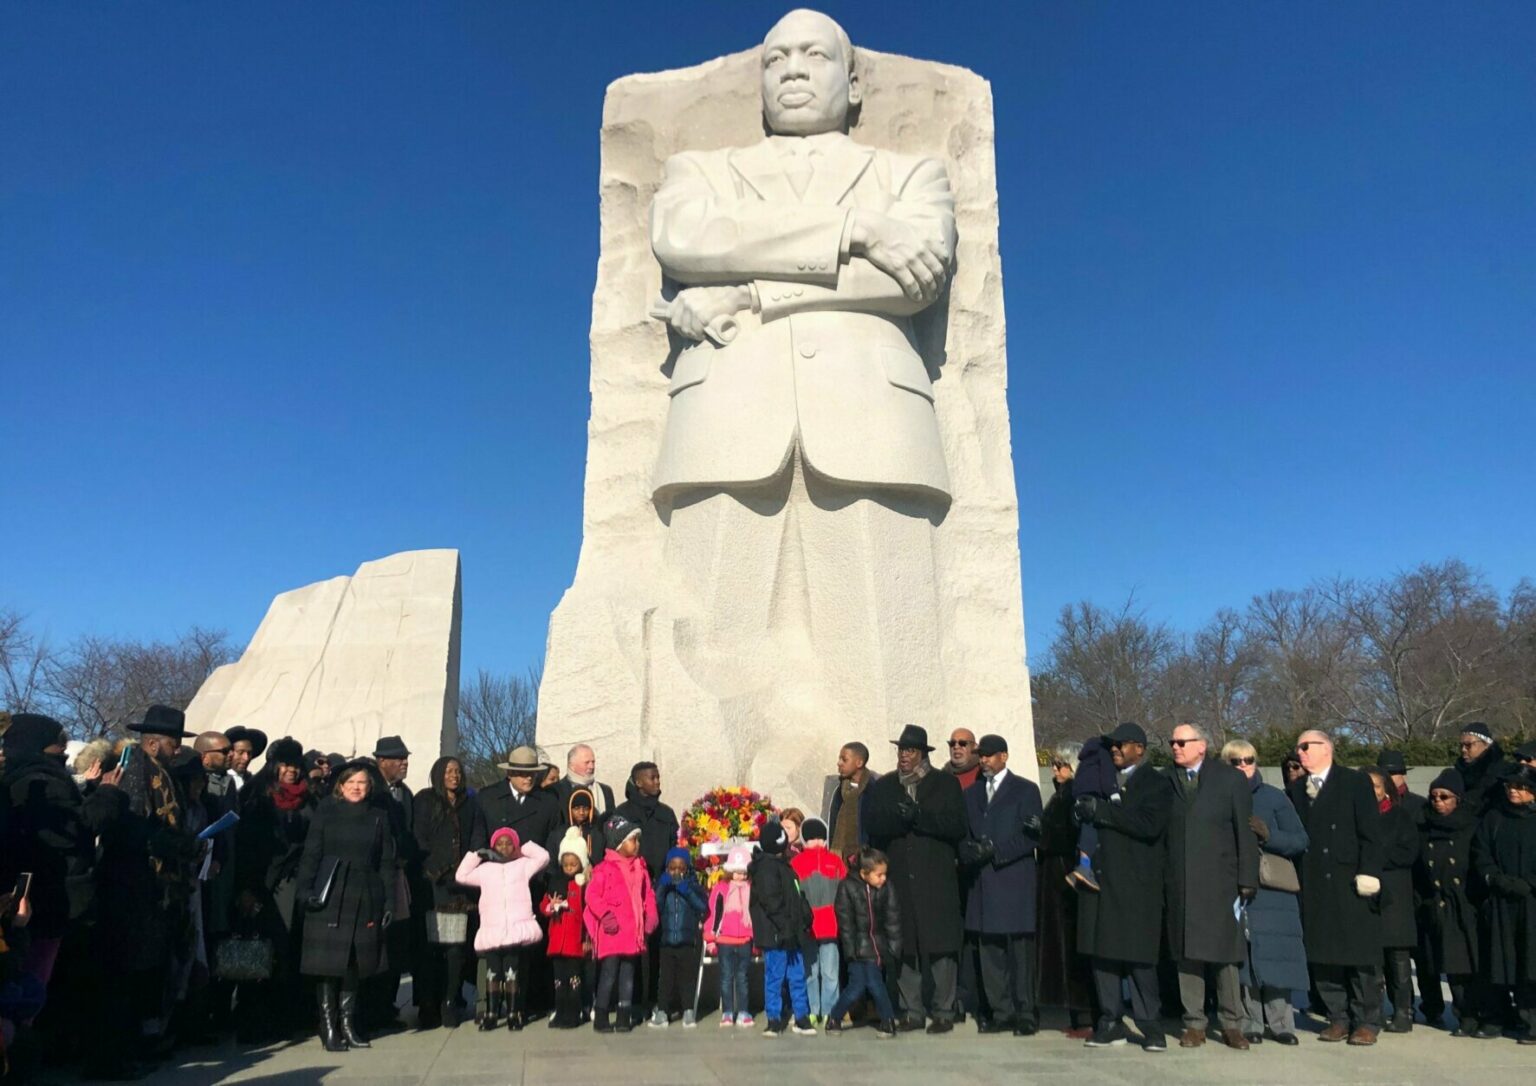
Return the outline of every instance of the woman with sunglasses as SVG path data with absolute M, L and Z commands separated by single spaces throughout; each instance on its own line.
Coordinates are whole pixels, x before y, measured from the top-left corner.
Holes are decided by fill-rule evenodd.
M 1290 991 L 1308 989 L 1309 982 L 1298 894 L 1261 886 L 1248 908 L 1249 956 L 1242 969 L 1242 998 L 1247 1021 L 1243 1031 L 1251 1045 L 1266 1038 L 1288 1046 L 1298 1045 Z M 1246 741 L 1234 740 L 1222 747 L 1222 758 L 1246 776 L 1252 789 L 1253 813 L 1248 826 L 1258 838 L 1260 851 L 1296 862 L 1309 845 L 1308 835 L 1290 801 L 1280 789 L 1263 781 L 1254 746 Z
M 1439 1026 L 1445 1010 L 1440 977 L 1448 977 L 1458 1024 L 1454 1036 L 1480 1037 L 1482 999 L 1476 982 L 1478 941 L 1477 915 L 1468 895 L 1472 839 L 1478 823 L 1474 811 L 1463 803 L 1465 784 L 1456 769 L 1446 769 L 1430 785 L 1428 802 L 1419 819 L 1420 855 L 1414 872 L 1418 922 L 1421 1007 L 1427 1024 Z M 1499 1035 L 1496 1025 L 1490 1037 Z

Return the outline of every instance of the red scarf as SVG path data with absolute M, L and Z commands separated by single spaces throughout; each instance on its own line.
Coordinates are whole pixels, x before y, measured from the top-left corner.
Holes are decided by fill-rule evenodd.
M 1378 805 L 1379 813 L 1384 814 L 1389 812 L 1394 806 L 1393 799 L 1389 796 L 1379 801 Z
M 283 811 L 293 811 L 302 806 L 309 793 L 308 782 L 302 779 L 296 783 L 290 784 L 279 782 L 274 785 L 270 793 L 275 807 Z

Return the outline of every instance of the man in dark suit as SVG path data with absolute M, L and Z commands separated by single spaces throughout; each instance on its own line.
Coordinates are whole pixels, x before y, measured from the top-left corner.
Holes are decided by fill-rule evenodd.
M 386 787 L 389 823 L 394 833 L 397 859 L 408 891 L 409 908 L 400 907 L 386 931 L 389 967 L 386 972 L 365 982 L 363 987 L 364 1015 L 368 1029 L 383 1030 L 400 1026 L 396 1004 L 402 974 L 407 971 L 419 976 L 418 957 L 425 942 L 425 913 L 431 906 L 431 889 L 422 876 L 419 848 L 414 835 L 414 794 L 405 783 L 409 767 L 410 752 L 400 736 L 382 736 L 377 741 L 372 756 Z M 331 770 L 339 771 L 342 763 L 334 763 Z
M 1321 731 L 1306 731 L 1299 737 L 1296 751 L 1307 775 L 1292 783 L 1288 792 L 1311 841 L 1299 864 L 1304 941 L 1311 975 L 1331 1021 L 1318 1040 L 1373 1045 L 1382 1028 L 1381 975 L 1382 950 L 1379 908 L 1374 899 L 1380 894 L 1384 855 L 1380 817 L 1371 782 L 1365 774 L 1334 764 L 1332 739 Z
M 496 765 L 506 774 L 505 779 L 479 791 L 477 798 L 485 817 L 486 840 L 472 843 L 476 849 L 489 847 L 488 835 L 503 827 L 511 828 L 518 834 L 519 840 L 543 845 L 562 821 L 558 802 L 552 794 L 536 788 L 536 779 L 544 770 L 534 747 L 524 745 L 510 751 L 506 761 Z
M 964 793 L 970 836 L 960 847 L 960 857 L 972 875 L 966 903 L 965 929 L 978 950 L 981 983 L 991 1015 L 977 1024 L 980 1033 L 1000 1033 L 1011 1027 L 1016 1036 L 1034 1035 L 1038 1028 L 1034 997 L 1037 876 L 1035 856 L 1043 807 L 1038 785 L 1007 770 L 1008 744 L 998 735 L 984 735 L 977 744 L 981 775 Z
M 956 848 L 966 838 L 968 825 L 963 794 L 956 778 L 931 765 L 925 728 L 908 725 L 893 743 L 897 748 L 897 771 L 881 777 L 869 787 L 865 817 L 870 844 L 888 854 L 890 883 L 895 886 L 901 913 L 902 948 L 899 985 L 904 1014 L 899 1027 L 908 1031 L 922 1028 L 926 1014 L 932 1018 L 927 1032 L 937 1034 L 952 1031 L 956 1005 L 958 956 L 964 944 Z M 924 991 L 931 991 L 931 1000 L 925 1004 Z
M 1122 978 L 1130 978 L 1133 1018 L 1142 1036 L 1142 1047 L 1149 1052 L 1166 1052 L 1166 1038 L 1158 1019 L 1158 981 L 1156 968 L 1161 948 L 1166 855 L 1165 836 L 1174 798 L 1171 781 L 1146 764 L 1147 734 L 1138 724 L 1122 723 L 1107 738 L 1120 789 L 1107 800 L 1088 794 L 1077 800 L 1078 819 L 1096 826 L 1101 830 L 1093 866 L 1100 891 L 1078 893 L 1078 951 L 1091 957 L 1100 1018 L 1087 1047 L 1123 1046 L 1128 1039 L 1121 1021 L 1123 1011 Z
M 1170 951 L 1177 967 L 1184 1026 L 1180 1047 L 1203 1046 L 1207 1031 L 1206 999 L 1207 973 L 1214 971 L 1221 1038 L 1230 1048 L 1248 1050 L 1238 967 L 1248 950 L 1243 928 L 1234 910 L 1239 901 L 1243 907 L 1257 895 L 1259 856 L 1256 838 L 1249 825 L 1252 812 L 1252 792 L 1246 777 L 1233 767 L 1207 755 L 1208 738 L 1198 726 L 1184 722 L 1176 726 L 1169 741 L 1175 765 L 1166 771 L 1175 788 L 1167 835 L 1166 902 Z

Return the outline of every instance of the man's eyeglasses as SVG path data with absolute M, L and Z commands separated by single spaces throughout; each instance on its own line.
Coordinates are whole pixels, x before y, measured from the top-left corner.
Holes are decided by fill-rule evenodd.
M 1428 796 L 1433 801 L 1446 802 L 1460 798 L 1454 793 L 1443 791 L 1433 791 Z
M 958 740 L 952 739 L 948 741 L 948 747 L 956 747 L 965 748 L 973 745 L 973 742 L 968 740 Z
M 1186 739 L 1173 739 L 1169 740 L 1170 745 L 1176 747 L 1182 747 L 1186 745 L 1201 742 L 1202 740 L 1195 738 L 1190 738 Z
M 1463 741 L 1459 742 L 1459 749 L 1466 750 L 1480 745 L 1484 745 L 1481 740 L 1473 740 L 1469 741 Z
M 1230 765 L 1236 767 L 1240 767 L 1250 765 L 1255 765 L 1257 760 L 1255 757 L 1232 757 L 1228 759 Z
M 1297 743 L 1296 748 L 1298 752 L 1304 752 L 1312 747 L 1322 747 L 1328 745 L 1323 741 L 1306 741 Z

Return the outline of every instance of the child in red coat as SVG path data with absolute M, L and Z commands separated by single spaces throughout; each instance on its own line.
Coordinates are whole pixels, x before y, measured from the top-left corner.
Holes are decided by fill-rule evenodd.
M 540 913 L 549 919 L 548 954 L 554 967 L 555 1013 L 550 1023 L 552 1028 L 567 1029 L 580 1027 L 582 1020 L 582 978 L 585 959 L 590 949 L 583 923 L 583 899 L 590 868 L 586 843 L 579 830 L 572 827 L 559 843 L 558 871 L 551 877 L 549 889 L 540 905 Z

